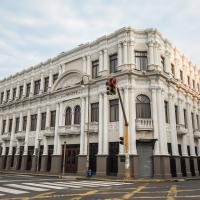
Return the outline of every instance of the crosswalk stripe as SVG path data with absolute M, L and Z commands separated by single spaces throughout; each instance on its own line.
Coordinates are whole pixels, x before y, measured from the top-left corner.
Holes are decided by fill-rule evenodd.
M 57 186 L 63 186 L 67 188 L 67 187 L 72 188 L 83 188 L 81 186 L 71 185 L 70 183 L 66 183 L 62 182 L 64 183 L 60 182 L 55 182 L 57 183 L 47 183 L 49 184 Z
M 115 182 L 110 182 L 96 181 L 91 181 L 93 182 L 89 181 L 81 181 L 81 183 L 90 183 L 88 184 L 92 183 L 95 184 L 108 185 L 123 185 L 123 183 Z
M 3 192 L 13 194 L 21 194 L 28 193 L 30 192 L 19 190 L 13 189 L 4 187 L 0 187 L 0 191 Z
M 41 187 L 52 189 L 65 189 L 65 187 L 61 187 L 49 185 L 45 184 L 46 185 L 35 183 L 23 183 L 23 184 L 32 186 Z
M 28 190 L 35 191 L 39 191 L 37 192 L 44 191 L 48 191 L 48 189 L 47 189 L 36 187 L 29 186 L 16 184 L 9 184 L 5 185 L 5 186 L 17 188 Z

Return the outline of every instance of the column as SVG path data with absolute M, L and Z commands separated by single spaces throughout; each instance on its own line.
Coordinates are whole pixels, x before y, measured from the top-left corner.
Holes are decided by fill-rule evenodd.
M 7 115 L 6 118 L 6 124 L 5 129 L 5 133 L 8 133 L 9 131 L 9 115 Z
M 50 70 L 49 75 L 49 89 L 51 89 L 53 85 L 53 77 L 52 70 Z
M 31 117 L 30 108 L 27 113 L 27 120 L 26 131 L 25 138 L 24 151 L 24 155 L 27 155 L 28 153 L 28 140 L 30 128 L 30 123 Z
M 195 152 L 194 137 L 192 125 L 191 114 L 191 104 L 190 106 L 189 102 L 186 103 L 187 112 L 188 128 L 189 141 L 190 147 L 190 154 L 191 156 L 195 156 Z
M 44 91 L 44 76 L 42 72 L 41 77 L 41 82 L 40 89 L 40 93 L 41 95 Z
M 59 155 L 58 152 L 59 151 L 58 146 L 58 136 L 59 138 L 58 131 L 59 117 L 59 103 L 57 103 L 56 108 L 56 119 L 55 128 L 54 143 L 54 149 L 53 154 L 55 155 Z
M 3 103 L 7 102 L 6 101 L 7 96 L 6 98 L 7 95 L 6 94 L 7 89 L 6 91 L 6 87 L 4 90 Z
M 103 152 L 103 111 L 104 113 L 103 104 L 103 95 L 101 92 L 99 95 L 99 127 L 98 142 L 98 155 L 101 155 Z
M 104 69 L 105 71 L 108 70 L 108 54 L 107 49 L 104 49 Z
M 194 130 L 193 131 L 197 130 L 198 128 L 197 123 L 197 119 L 196 115 L 197 115 L 196 111 L 196 107 L 195 106 L 193 110 L 194 116 Z
M 45 125 L 46 123 L 46 128 L 49 128 L 50 126 L 50 109 L 49 105 L 47 105 L 46 116 L 46 121 Z
M 37 150 L 39 146 L 39 142 L 38 139 L 39 141 L 39 136 L 41 125 L 41 110 L 42 109 L 38 108 L 37 117 L 37 123 L 36 130 L 35 141 L 35 145 L 34 154 L 36 154 L 36 148 Z
M 31 81 L 30 92 L 30 96 L 31 98 L 34 94 L 34 81 L 32 76 Z
M 62 65 L 59 65 L 59 77 L 62 73 Z
M 81 100 L 81 127 L 80 142 L 80 155 L 83 155 L 84 153 L 84 144 L 85 146 L 84 142 L 85 128 L 85 97 L 82 97 Z
M 99 53 L 99 70 L 100 72 L 103 71 L 103 54 L 102 49 Z
M 127 54 L 128 56 L 127 51 L 127 43 L 125 40 L 123 43 L 123 64 L 127 64 Z
M 170 120 L 171 134 L 171 138 L 172 150 L 172 154 L 173 156 L 177 156 L 179 155 L 178 150 L 178 146 L 177 137 L 176 124 L 175 111 L 174 96 L 171 94 L 169 94 L 169 110 Z
M 164 118 L 164 108 L 163 103 L 164 101 L 161 94 L 161 89 L 158 89 L 157 94 L 157 108 L 160 113 L 160 115 L 158 119 L 158 123 L 159 137 L 160 141 L 159 142 L 160 150 L 160 154 L 163 155 L 168 155 L 167 146 L 166 134 L 166 130 Z
M 91 59 L 89 55 L 87 57 L 87 74 L 90 75 L 91 75 Z
M 108 154 L 108 119 L 109 111 L 108 113 L 109 107 L 108 109 L 109 104 L 108 103 L 108 99 L 107 94 L 104 94 L 104 123 L 103 121 L 104 125 L 104 129 L 103 140 L 103 154 L 106 155 Z
M 16 94 L 16 98 L 14 99 L 18 99 L 19 97 L 19 91 L 20 87 L 18 82 L 17 85 Z
M 154 45 L 152 41 L 150 41 L 148 45 L 149 47 L 149 63 L 150 69 L 152 65 L 153 67 L 154 63 Z
M 23 112 L 20 112 L 19 126 L 19 132 L 22 132 L 23 128 Z
M 124 121 L 122 109 L 119 103 L 119 137 L 124 137 Z M 124 145 L 120 145 L 119 143 L 119 154 L 124 154 Z M 120 91 L 120 92 L 122 99 L 123 103 L 124 101 L 124 92 L 121 88 Z M 130 133 L 129 134 L 130 136 Z
M 63 102 L 60 103 L 60 107 L 59 120 L 59 126 L 63 126 L 64 125 L 63 120 L 63 116 L 65 116 L 65 113 L 62 111 L 64 111 L 63 106 Z
M 4 116 L 0 115 L 0 135 L 2 135 L 3 123 L 3 117 Z
M 26 80 L 24 80 L 23 87 L 23 96 L 22 94 L 23 98 L 26 96 Z
M 122 43 L 119 43 L 118 46 L 118 64 L 119 66 L 122 65 Z
M 83 73 L 86 73 L 87 71 L 86 61 L 86 57 L 84 55 L 82 59 L 83 59 Z
M 9 151 L 8 155 L 12 155 L 13 151 L 13 142 L 14 138 L 15 126 L 16 119 L 15 114 L 13 114 L 12 127 L 10 140 Z
M 171 68 L 170 57 L 170 53 L 171 52 L 167 51 L 165 53 L 165 71 L 169 74 L 171 72 Z
M 12 85 L 10 89 L 9 101 L 11 101 L 13 96 L 13 90 Z
M 133 65 L 135 65 L 135 58 L 134 45 L 134 41 L 132 40 L 130 40 L 129 47 L 129 63 Z M 135 67 L 136 66 L 132 67 L 135 68 Z
M 160 153 L 159 142 L 160 138 L 159 140 L 158 125 L 158 117 L 157 112 L 158 114 L 157 105 L 157 100 L 156 95 L 157 97 L 157 91 L 156 89 L 152 89 L 152 112 L 154 132 L 154 138 L 156 141 L 155 140 L 154 151 L 154 155 L 159 155 Z
M 87 126 L 88 122 L 88 113 L 89 115 L 88 110 L 88 96 L 86 97 L 85 108 L 85 123 Z M 86 141 L 90 138 L 87 137 L 87 133 L 85 133 L 84 136 L 84 147 L 83 154 L 86 155 L 87 155 L 87 147 L 88 141 Z M 88 128 L 87 130 L 88 126 L 86 129 L 87 132 Z M 74 115 L 73 116 L 74 118 Z
M 158 42 L 155 42 L 154 45 L 154 57 L 155 65 L 159 66 L 159 70 L 160 68 L 161 63 L 160 59 L 159 46 Z

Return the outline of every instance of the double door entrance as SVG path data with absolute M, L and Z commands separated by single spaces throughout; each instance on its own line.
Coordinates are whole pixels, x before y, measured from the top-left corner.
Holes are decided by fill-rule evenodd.
M 64 148 L 64 145 L 62 145 L 62 169 L 64 165 L 64 169 L 65 173 L 75 173 L 77 172 L 78 162 L 78 157 L 80 149 L 80 145 L 78 144 L 76 145 L 66 145 L 66 148 Z M 63 165 L 64 160 L 64 156 L 65 154 L 65 164 Z M 64 154 L 64 149 L 65 149 L 65 153 Z

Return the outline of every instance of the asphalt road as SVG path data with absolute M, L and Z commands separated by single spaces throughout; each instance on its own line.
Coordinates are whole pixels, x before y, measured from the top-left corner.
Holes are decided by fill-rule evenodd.
M 66 200 L 91 200 L 104 199 L 108 200 L 137 199 L 165 199 L 169 200 L 178 199 L 200 199 L 200 180 L 196 180 L 179 182 L 151 183 L 128 183 L 118 182 L 104 181 L 84 180 L 64 179 L 60 179 L 51 177 L 43 176 L 16 175 L 8 174 L 0 174 L 0 200 L 27 200 L 31 199 Z

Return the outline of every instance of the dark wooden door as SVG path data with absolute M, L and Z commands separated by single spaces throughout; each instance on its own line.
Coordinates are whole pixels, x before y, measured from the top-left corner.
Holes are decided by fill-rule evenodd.
M 77 172 L 78 158 L 79 153 L 80 149 L 80 145 L 67 145 L 66 148 L 66 160 L 65 171 L 68 173 L 75 173 Z
M 32 164 L 32 159 L 34 152 L 34 146 L 29 146 L 28 149 L 27 162 L 26 170 L 31 170 Z
M 98 143 L 90 143 L 89 148 L 89 170 L 90 168 L 95 175 L 96 172 L 96 156 L 98 152 Z
M 41 167 L 41 162 L 43 151 L 43 146 L 40 146 L 39 153 L 39 158 L 38 167 L 38 171 L 40 171 Z
M 48 152 L 47 165 L 47 171 L 50 171 L 51 167 L 51 161 L 54 147 L 54 145 L 48 145 Z
M 13 147 L 12 155 L 11 160 L 11 167 L 15 166 L 14 165 L 14 157 L 16 153 L 16 147 Z
M 5 169 L 6 168 L 7 158 L 9 151 L 9 147 L 6 147 L 6 152 L 5 156 L 3 169 Z
M 21 168 L 22 158 L 24 150 L 24 146 L 20 146 L 19 159 L 17 169 L 18 170 L 22 169 Z

